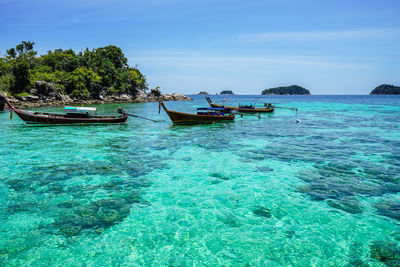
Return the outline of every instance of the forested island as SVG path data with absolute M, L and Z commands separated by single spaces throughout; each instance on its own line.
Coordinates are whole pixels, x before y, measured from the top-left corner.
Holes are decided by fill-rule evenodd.
M 197 94 L 199 95 L 209 95 L 206 91 L 202 91 Z
M 370 95 L 396 95 L 400 94 L 400 87 L 398 86 L 390 85 L 386 84 L 382 84 L 371 91 Z
M 82 52 L 77 53 L 71 49 L 67 50 L 57 49 L 50 51 L 43 55 L 38 56 L 34 48 L 34 42 L 23 41 L 14 48 L 7 49 L 5 56 L 0 57 L 0 90 L 4 91 L 15 102 L 19 102 L 23 105 L 37 106 L 54 105 L 68 103 L 98 103 L 121 102 L 140 102 L 155 101 L 159 99 L 170 100 L 186 100 L 191 99 L 181 95 L 161 95 L 159 88 L 152 89 L 148 94 L 148 85 L 145 77 L 138 68 L 129 66 L 128 61 L 119 47 L 111 45 L 90 50 L 87 48 Z
M 272 88 L 266 89 L 262 91 L 262 95 L 309 95 L 311 94 L 310 91 L 300 86 L 296 85 L 292 85 L 290 86 L 285 86 Z
M 220 95 L 233 95 L 234 93 L 230 90 L 224 90 L 220 92 Z

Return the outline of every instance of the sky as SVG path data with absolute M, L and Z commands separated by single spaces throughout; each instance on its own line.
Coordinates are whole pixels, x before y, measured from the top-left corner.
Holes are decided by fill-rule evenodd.
M 138 67 L 146 77 L 150 88 L 160 86 L 162 93 L 178 93 L 193 94 L 204 90 L 212 94 L 225 90 L 231 90 L 237 94 L 260 94 L 263 89 L 296 84 L 309 89 L 312 94 L 324 95 L 347 94 L 366 94 L 382 83 L 400 85 L 400 0 L 272 0 L 152 0 L 79 0 L 60 1 L 48 0 L 0 0 L 0 55 L 4 55 L 7 49 L 14 47 L 22 41 L 33 41 L 39 55 L 58 48 L 79 51 L 110 45 L 115 45 L 121 48 L 128 59 L 129 65 Z

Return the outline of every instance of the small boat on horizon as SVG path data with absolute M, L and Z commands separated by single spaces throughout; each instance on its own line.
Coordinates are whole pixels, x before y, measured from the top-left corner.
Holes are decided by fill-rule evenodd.
M 125 123 L 128 117 L 128 115 L 124 113 L 120 112 L 123 115 L 118 115 L 114 116 L 110 115 L 102 115 L 92 114 L 96 112 L 96 108 L 92 107 L 65 107 L 65 114 L 53 113 L 38 112 L 26 110 L 22 110 L 15 107 L 11 104 L 7 98 L 4 98 L 5 102 L 9 105 L 10 109 L 10 118 L 12 118 L 13 111 L 25 122 L 28 124 L 35 124 L 58 125 L 62 125 L 79 124 L 83 125 L 88 124 L 116 124 Z
M 238 112 L 249 113 L 269 113 L 274 111 L 274 106 L 270 105 L 264 108 L 256 108 L 256 106 L 251 104 L 239 105 L 238 107 L 230 106 L 226 106 L 219 104 L 213 103 L 210 97 L 206 97 L 206 101 L 207 100 L 211 107 L 216 108 L 224 108 L 229 112 L 231 112 L 233 110 L 237 110 Z
M 164 110 L 174 124 L 197 124 L 208 123 L 227 122 L 234 121 L 235 115 L 231 114 L 227 115 L 226 113 L 226 109 L 222 108 L 197 108 L 197 114 L 193 114 L 174 111 L 171 111 L 166 108 L 163 102 L 159 102 L 159 105 L 163 107 Z

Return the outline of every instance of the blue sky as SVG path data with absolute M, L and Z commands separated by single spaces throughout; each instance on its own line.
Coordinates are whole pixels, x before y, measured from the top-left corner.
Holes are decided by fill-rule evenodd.
M 24 40 L 34 41 L 39 54 L 56 48 L 82 50 L 113 44 L 122 48 L 131 65 L 137 65 L 146 76 L 150 87 L 160 86 L 162 91 L 168 93 L 196 93 L 203 90 L 213 93 L 228 89 L 240 94 L 259 94 L 263 89 L 278 86 L 297 84 L 309 89 L 313 94 L 367 94 L 376 86 L 383 83 L 400 85 L 400 1 L 343 0 L 251 0 L 247 1 L 225 0 L 200 0 L 196 1 L 170 0 L 139 1 L 135 0 L 83 0 L 56 1 L 0 0 L 0 54 Z

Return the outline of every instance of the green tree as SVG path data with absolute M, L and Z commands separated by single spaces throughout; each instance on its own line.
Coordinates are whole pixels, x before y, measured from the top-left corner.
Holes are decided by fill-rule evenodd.
M 23 41 L 14 48 L 8 49 L 5 57 L 0 59 L 0 83 L 1 89 L 5 89 L 14 94 L 26 92 L 34 85 L 35 81 L 45 81 L 53 83 L 54 87 L 61 92 L 80 98 L 97 98 L 102 90 L 111 93 L 128 93 L 134 95 L 139 91 L 148 89 L 145 77 L 137 68 L 129 67 L 127 60 L 120 48 L 112 45 L 101 47 L 91 50 L 87 49 L 82 52 L 76 53 L 72 50 L 56 49 L 38 57 L 36 51 L 34 51 L 34 42 L 28 41 Z
M 94 72 L 90 70 L 85 67 L 80 67 L 73 71 L 68 77 L 66 81 L 66 86 L 65 88 L 67 93 L 76 98 L 86 99 L 90 97 L 98 97 L 101 90 L 101 77 Z
M 33 49 L 34 44 L 35 44 L 34 42 L 26 41 L 22 41 L 22 42 L 25 52 L 32 51 Z
M 25 91 L 30 83 L 29 76 L 29 65 L 25 58 L 17 58 L 13 64 L 12 69 L 12 73 L 14 77 L 14 81 L 13 85 L 11 89 L 11 93 L 14 94 L 20 93 Z
M 12 58 L 15 58 L 17 55 L 15 48 L 11 48 L 7 50 L 7 54 Z

